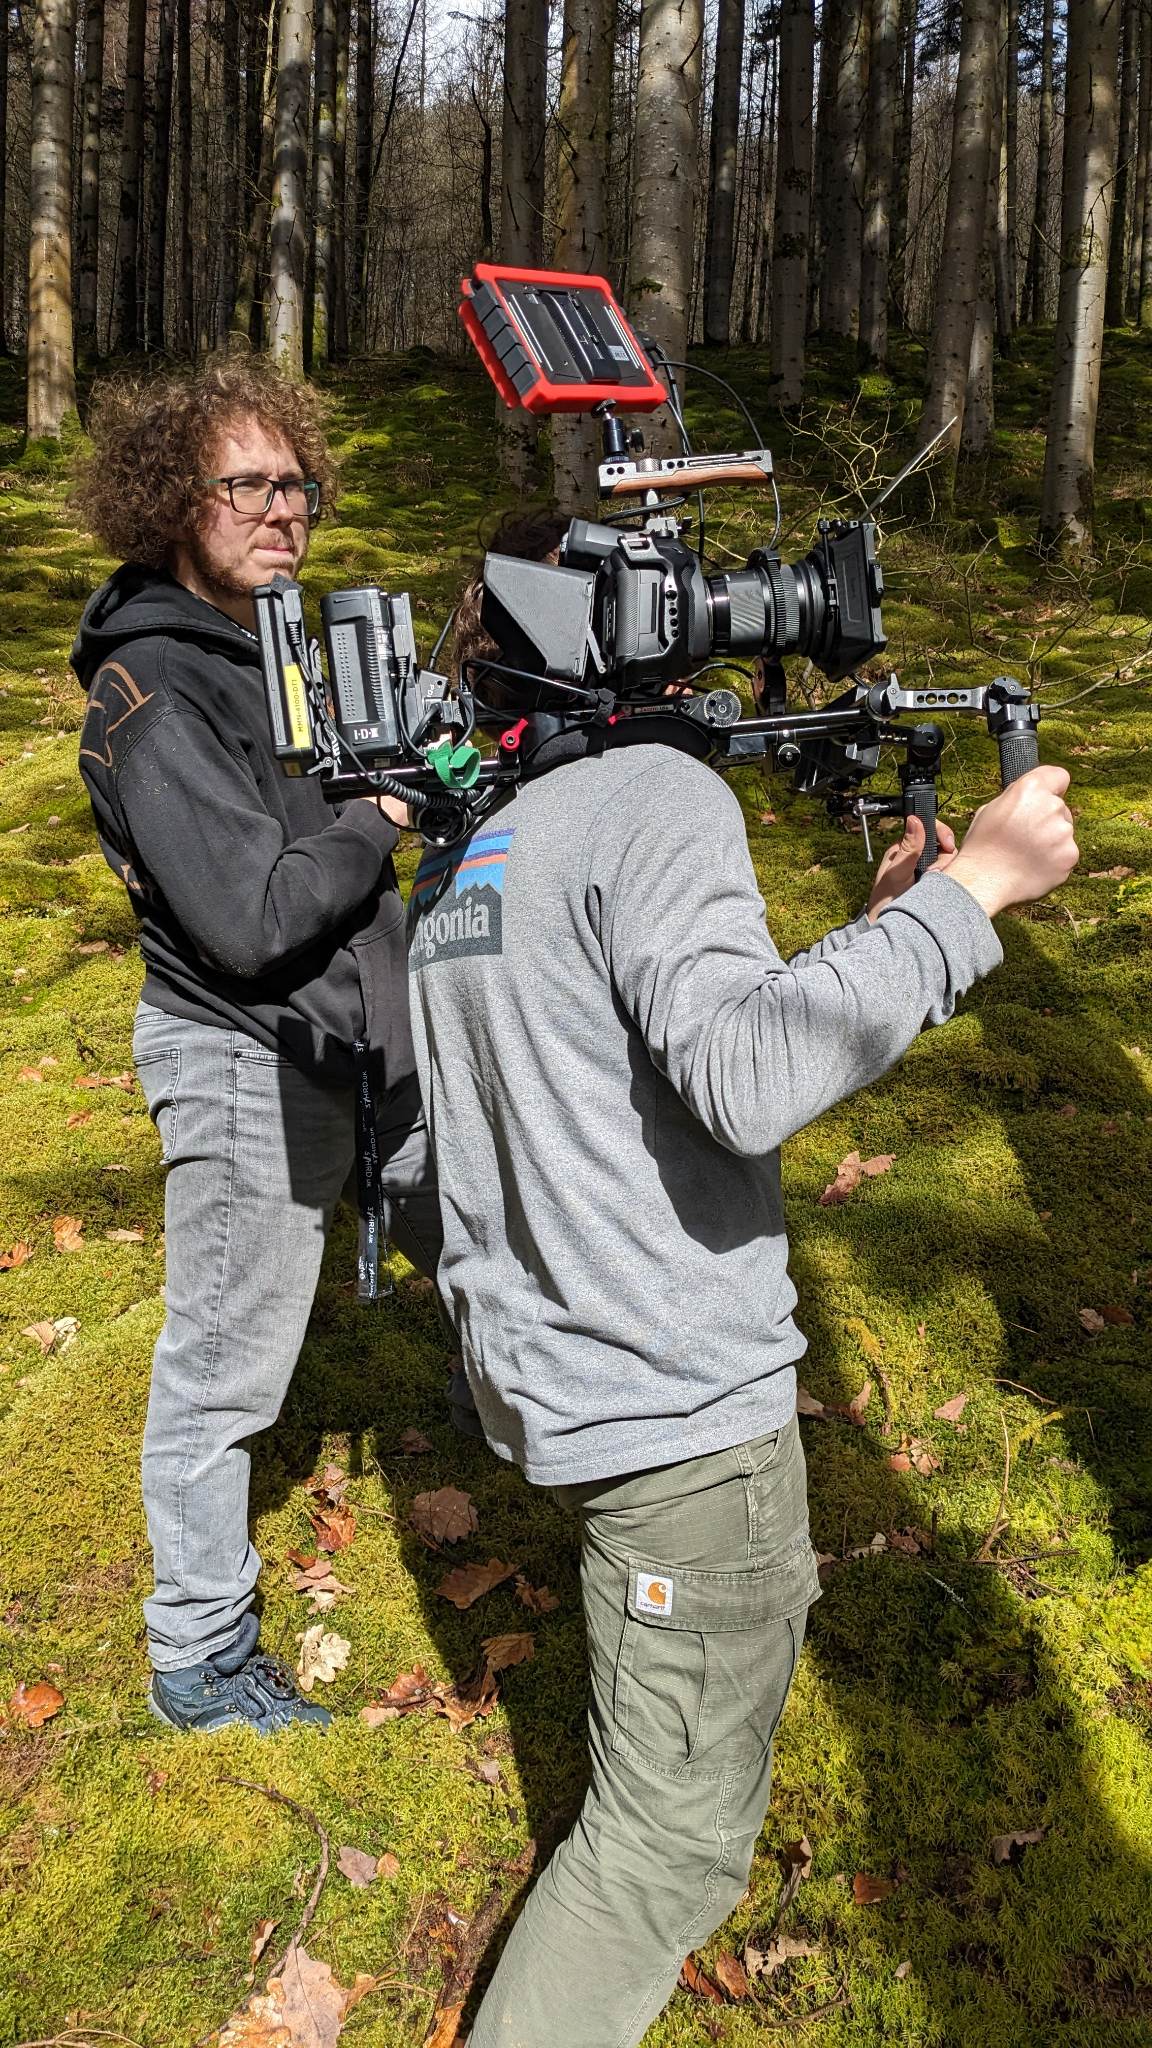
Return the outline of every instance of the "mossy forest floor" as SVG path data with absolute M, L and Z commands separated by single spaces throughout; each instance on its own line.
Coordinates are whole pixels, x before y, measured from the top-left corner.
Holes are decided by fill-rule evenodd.
M 1152 804 L 1148 657 L 1152 572 L 1152 353 L 1138 337 L 1109 337 L 1099 444 L 1102 564 L 1089 574 L 1042 569 L 1032 553 L 1050 356 L 1042 339 L 1000 368 L 996 452 L 964 475 L 950 518 L 917 526 L 905 500 L 885 539 L 892 658 L 904 677 L 946 681 L 1031 672 L 1047 709 L 1041 753 L 1070 768 L 1083 862 L 1060 898 L 1002 920 L 1006 965 L 883 1083 L 838 1108 L 786 1148 L 786 1170 L 810 1391 L 844 1403 L 873 1382 L 863 1422 L 807 1421 L 814 1537 L 832 1564 L 779 1740 L 775 1796 L 745 1903 L 701 1963 L 774 1920 L 781 1845 L 807 1834 L 815 1860 L 783 1927 L 813 1947 L 734 2005 L 678 1992 L 648 2040 L 1020 2048 L 1145 2048 L 1152 2039 L 1152 1358 Z M 308 1621 L 285 1554 L 312 1547 L 305 1481 L 334 1459 L 348 1474 L 358 1533 L 335 1567 L 354 1591 L 324 1621 L 352 1644 L 347 1669 L 317 1693 L 337 1716 L 331 1736 L 168 1738 L 147 1714 L 140 1606 L 150 1570 L 136 1474 L 151 1349 L 162 1320 L 162 1171 L 138 1088 L 78 1084 L 125 1073 L 140 967 L 127 900 L 97 853 L 75 761 L 83 705 L 66 657 L 82 601 L 110 566 L 68 520 L 61 478 L 20 467 L 17 382 L 8 372 L 0 433 L 0 1007 L 0 1252 L 22 1241 L 32 1257 L 0 1275 L 0 1703 L 22 1683 L 55 1685 L 65 1704 L 37 1731 L 13 1714 L 0 1723 L 0 2039 L 117 2037 L 189 2048 L 241 2004 L 258 1924 L 292 1933 L 317 1860 L 311 1827 L 230 1778 L 272 1785 L 316 1814 L 333 1840 L 397 1862 L 364 1890 L 331 1871 L 307 1943 L 347 1985 L 361 1971 L 383 1980 L 346 2020 L 347 2043 L 419 2042 L 469 1919 L 497 1887 L 509 1912 L 582 1793 L 584 1664 L 572 1529 L 555 1507 L 447 1424 L 445 1350 L 426 1291 L 402 1278 L 395 1306 L 369 1314 L 350 1298 L 351 1225 L 336 1229 L 301 1365 L 280 1425 L 254 1446 L 253 1514 L 264 1567 L 264 1639 L 289 1653 Z M 331 387 L 348 491 L 312 551 L 310 588 L 372 580 L 411 590 L 425 644 L 497 498 L 492 394 L 479 369 L 416 357 L 358 367 Z M 864 385 L 829 357 L 798 431 L 770 411 L 762 364 L 735 350 L 724 367 L 758 411 L 778 462 L 790 552 L 799 553 L 847 475 L 894 474 L 915 409 L 919 357 Z M 772 930 L 786 953 L 856 912 L 868 888 L 862 848 L 809 800 L 746 773 L 739 785 Z M 481 1637 L 532 1627 L 535 1658 L 506 1673 L 501 1707 L 460 1734 L 425 1711 L 370 1729 L 359 1710 L 415 1663 L 449 1683 L 475 1667 Z M 449 1564 L 495 1556 L 559 1595 L 555 1611 L 527 1617 L 509 1581 L 463 1613 L 434 1592 Z M 415 1494 L 449 1483 L 474 1495 L 480 1531 L 445 1558 L 419 1543 L 407 1521 Z M 970 727 L 949 751 L 945 811 L 961 824 L 995 788 L 995 748 Z M 839 1208 L 817 1199 L 851 1150 L 896 1161 Z M 768 525 L 736 498 L 712 505 L 711 529 L 736 560 Z M 694 400 L 706 444 L 742 447 L 747 432 L 714 394 Z M 1007 1864 L 991 1857 L 997 1835 L 1043 1831 Z M 56 1249 L 53 1223 L 81 1218 L 81 1249 Z M 856 1903 L 858 1874 L 894 1884 L 878 1903 Z M 405 1457 L 405 1429 L 424 1431 L 432 1449 Z M 934 1413 L 959 1393 L 969 1397 L 958 1421 Z M 47 1356 L 27 1328 L 56 1324 Z

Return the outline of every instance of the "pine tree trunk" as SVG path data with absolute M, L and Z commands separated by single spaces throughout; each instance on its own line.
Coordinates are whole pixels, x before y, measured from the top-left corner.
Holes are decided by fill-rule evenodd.
M 297 381 L 303 374 L 303 304 L 306 243 L 305 219 L 308 170 L 308 128 L 311 39 L 311 12 L 309 0 L 284 0 L 281 19 L 276 100 L 270 254 L 269 307 L 269 352 L 278 366 Z
M 6 231 L 7 175 L 7 125 L 9 58 L 9 9 L 5 4 L 0 21 L 0 356 L 7 353 Z
M 607 268 L 606 174 L 609 157 L 612 67 L 616 12 L 614 0 L 565 0 L 558 113 L 558 229 L 554 258 L 557 269 L 598 274 Z M 597 422 L 585 414 L 554 416 L 551 437 L 556 501 L 564 512 L 595 515 L 600 436 Z
M 334 90 L 333 169 L 331 356 L 334 361 L 346 361 L 349 351 L 349 331 L 347 285 L 347 94 L 350 48 L 351 0 L 335 0 L 335 67 Z
M 1115 0 L 1070 0 L 1068 18 L 1060 289 L 1055 338 L 1055 370 L 1050 407 L 1040 525 L 1040 545 L 1080 552 L 1091 545 L 1094 508 L 1094 444 L 1103 338 L 1108 247 L 1117 133 L 1117 65 L 1119 22 Z
M 909 201 L 913 138 L 918 13 L 917 0 L 901 0 L 900 60 L 901 100 L 899 131 L 895 154 L 895 186 L 893 212 L 892 251 L 889 273 L 889 291 L 901 326 L 906 326 L 905 305 L 907 270 L 906 254 L 909 232 Z
M 1026 316 L 1032 325 L 1040 324 L 1046 317 L 1051 269 L 1048 230 L 1051 156 L 1054 116 L 1054 0 L 1042 0 L 1041 78 L 1038 115 L 1036 181 L 1031 234 L 1024 290 Z
M 771 45 L 766 39 L 763 52 L 763 67 L 757 121 L 754 188 L 751 201 L 753 224 L 741 313 L 740 338 L 742 345 L 751 346 L 760 340 L 758 322 L 759 280 L 771 223 L 766 194 L 766 137 Z M 755 70 L 755 42 L 749 48 L 748 81 L 748 96 L 751 103 Z M 736 239 L 739 246 L 739 221 Z
M 926 394 L 918 432 L 920 446 L 948 427 L 945 443 L 949 465 L 943 472 L 945 495 L 950 495 L 962 430 L 986 224 L 992 134 L 999 89 L 998 40 L 1000 0 L 964 0 L 952 133 L 951 156 L 943 246 L 947 254 L 938 279 Z
M 161 0 L 154 93 L 154 129 L 150 189 L 151 195 L 146 308 L 147 345 L 151 349 L 163 348 L 165 337 L 165 292 L 168 200 L 171 154 L 171 126 L 174 66 L 174 25 L 172 0 Z
M 744 38 L 744 0 L 719 0 L 718 6 L 710 150 L 704 286 L 704 338 L 707 345 L 728 347 L 730 338 L 734 243 L 733 234 Z
M 504 45 L 500 259 L 505 263 L 538 269 L 543 264 L 543 236 L 548 22 L 548 0 L 506 0 Z M 508 482 L 520 492 L 529 489 L 536 476 L 537 420 L 521 409 L 509 410 L 499 403 L 497 411 L 501 468 Z
M 898 0 L 872 0 L 860 318 L 861 356 L 870 365 L 883 366 L 887 361 L 889 272 L 894 164 L 898 43 Z
M 39 0 L 31 16 L 31 72 L 27 368 L 27 442 L 58 439 L 64 419 L 76 406 L 72 321 L 71 247 L 75 0 Z
M 276 108 L 273 63 L 279 48 L 281 0 L 274 0 L 266 43 L 262 90 L 260 144 L 248 232 L 243 250 L 230 338 L 231 346 L 260 346 L 261 337 L 261 297 L 262 273 L 270 212 Z
M 996 316 L 996 347 L 1004 358 L 1011 353 L 1016 324 L 1016 249 L 1015 245 L 1016 163 L 1018 112 L 1018 0 L 1008 0 L 1002 26 L 1004 40 L 1002 61 L 1001 134 L 998 149 L 998 180 L 995 254 Z
M 812 227 L 813 93 L 815 25 L 813 0 L 783 0 L 780 29 L 778 150 L 773 233 L 770 362 L 779 407 L 799 406 L 803 395 L 808 291 L 808 260 Z
M 78 263 L 77 340 L 80 350 L 94 353 L 97 348 L 97 303 L 100 227 L 100 159 L 105 17 L 104 0 L 88 0 L 86 11 L 80 185 L 80 221 Z M 0 224 L 0 294 L 3 274 L 2 228 Z M 6 42 L 8 10 L 5 6 L 4 34 Z
M 868 69 L 868 19 L 865 0 L 842 0 L 837 10 L 838 46 L 826 51 L 826 60 L 832 68 L 829 151 L 825 197 L 825 235 L 821 258 L 820 326 L 825 333 L 847 339 L 856 338 L 859 332 L 862 252 L 863 195 L 865 164 L 865 115 Z
M 1138 320 L 1140 308 L 1140 282 L 1143 266 L 1145 239 L 1144 222 L 1149 162 L 1149 145 L 1152 138 L 1152 7 L 1144 0 L 1138 9 L 1139 76 L 1136 173 L 1129 254 L 1127 289 L 1127 311 L 1129 319 Z
M 116 272 L 116 330 L 118 347 L 124 351 L 137 350 L 142 344 L 142 296 L 140 285 L 141 201 L 143 178 L 143 113 L 146 0 L 129 0 L 122 132 L 121 139 L 119 214 Z
M 771 231 L 775 218 L 776 184 L 779 169 L 778 156 L 774 151 L 771 177 L 763 200 L 764 220 L 762 243 L 759 259 L 754 340 L 759 343 L 766 338 L 768 331 L 768 293 L 772 260 L 772 244 Z M 769 90 L 768 131 L 773 137 L 778 133 L 777 115 L 779 91 L 779 39 L 769 46 L 768 61 L 772 64 Z
M 311 356 L 313 361 L 328 361 L 331 353 L 330 338 L 332 303 L 332 229 L 335 185 L 334 165 L 335 25 L 334 0 L 316 0 L 316 52 L 314 124 L 314 197 L 311 273 Z
M 347 275 L 351 348 L 362 353 L 367 346 L 367 237 L 370 202 L 374 98 L 373 75 L 373 0 L 356 0 L 355 113 L 355 135 L 353 225 Z
M 1120 84 L 1117 158 L 1110 212 L 1111 222 L 1105 312 L 1106 324 L 1116 326 L 1123 324 L 1126 309 L 1128 210 L 1132 182 L 1131 163 L 1136 132 L 1137 94 L 1137 41 L 1140 30 L 1139 0 L 1124 0 L 1121 29 Z
M 1003 244 L 1002 198 L 1003 194 L 1002 152 L 1004 103 L 1003 66 L 990 143 L 986 218 L 966 388 L 961 450 L 964 457 L 977 458 L 989 452 L 994 430 L 994 364 L 999 332 L 1000 267 Z
M 694 217 L 701 89 L 703 14 L 701 0 L 642 0 L 635 119 L 635 162 L 629 304 L 637 323 L 654 337 L 669 358 L 683 362 L 688 341 L 693 277 Z M 651 452 L 660 454 L 680 448 L 679 438 L 671 421 L 659 413 L 648 439 Z
M 242 167 L 241 154 L 240 50 L 241 0 L 224 0 L 222 65 L 223 73 L 223 213 L 215 323 L 216 345 L 221 348 L 227 344 L 239 266 Z

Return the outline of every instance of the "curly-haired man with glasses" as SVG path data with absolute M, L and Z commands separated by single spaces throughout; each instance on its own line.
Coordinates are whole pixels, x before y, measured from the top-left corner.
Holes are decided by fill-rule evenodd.
M 156 1348 L 143 1452 L 143 1487 L 156 1583 L 146 1605 L 154 1711 L 173 1727 L 206 1730 L 245 1721 L 265 1733 L 293 1721 L 327 1724 L 325 1710 L 300 1697 L 286 1669 L 259 1649 L 254 1597 L 260 1561 L 248 1535 L 249 1437 L 276 1421 L 303 1341 L 331 1214 L 354 1162 L 356 1086 L 373 1093 L 389 1231 L 408 1257 L 433 1274 L 440 1246 L 439 1212 L 413 1070 L 401 901 L 391 858 L 406 813 L 387 799 L 360 798 L 333 810 L 311 778 L 285 778 L 272 755 L 250 593 L 278 573 L 295 577 L 337 482 L 314 396 L 257 359 L 223 358 L 141 384 L 109 383 L 96 393 L 88 426 L 93 446 L 75 500 L 91 531 L 124 563 L 88 603 L 71 658 L 89 697 L 79 756 L 104 855 L 125 884 L 137 916 L 146 976 L 133 1039 L 136 1067 L 165 1151 L 167 1318 Z

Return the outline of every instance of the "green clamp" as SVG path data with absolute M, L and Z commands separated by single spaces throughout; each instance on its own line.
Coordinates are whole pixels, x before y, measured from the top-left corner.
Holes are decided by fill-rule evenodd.
M 426 750 L 426 759 L 433 767 L 445 787 L 452 790 L 469 789 L 475 785 L 480 773 L 481 757 L 479 750 L 466 741 L 456 745 L 448 738 L 444 738 Z

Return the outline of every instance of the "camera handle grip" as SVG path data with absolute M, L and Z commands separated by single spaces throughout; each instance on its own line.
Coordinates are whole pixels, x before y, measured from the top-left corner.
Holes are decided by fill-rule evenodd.
M 1000 675 L 988 688 L 986 706 L 988 732 L 996 739 L 1000 757 L 1001 787 L 1005 788 L 1038 765 L 1039 758 L 1036 728 L 1040 713 L 1027 688 L 1014 678 Z
M 1034 728 L 1006 730 L 997 736 L 1000 760 L 1001 785 L 1004 789 L 1039 764 L 1038 740 Z
M 938 843 L 936 829 L 937 801 L 935 785 L 931 783 L 911 783 L 904 787 L 904 815 L 906 820 L 915 815 L 924 824 L 925 842 L 923 850 L 917 861 L 915 873 L 917 880 L 938 858 Z

